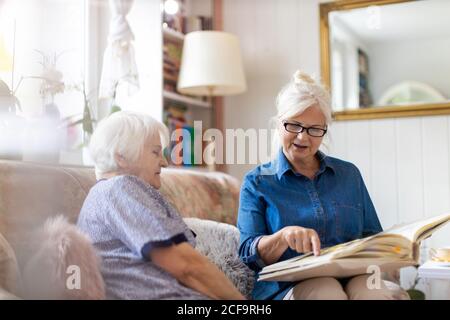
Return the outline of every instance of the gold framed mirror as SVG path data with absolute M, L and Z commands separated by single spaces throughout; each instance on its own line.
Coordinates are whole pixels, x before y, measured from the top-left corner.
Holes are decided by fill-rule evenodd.
M 450 21 L 447 14 L 450 10 L 450 1 L 442 0 L 340 0 L 320 4 L 320 28 L 321 72 L 322 80 L 331 89 L 334 120 L 354 120 L 450 114 L 450 57 Z

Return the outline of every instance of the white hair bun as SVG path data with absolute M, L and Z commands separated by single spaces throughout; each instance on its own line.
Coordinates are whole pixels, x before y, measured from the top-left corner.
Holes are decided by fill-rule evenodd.
M 300 70 L 297 70 L 294 74 L 293 79 L 295 84 L 305 84 L 303 83 L 310 84 L 315 84 L 315 82 L 310 75 Z

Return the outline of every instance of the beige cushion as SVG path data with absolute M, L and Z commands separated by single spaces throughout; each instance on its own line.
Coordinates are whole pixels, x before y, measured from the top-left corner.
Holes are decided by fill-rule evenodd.
M 23 275 L 23 298 L 28 299 L 105 299 L 105 287 L 100 271 L 100 261 L 89 238 L 74 225 L 68 222 L 62 215 L 55 218 L 50 218 L 36 231 L 31 236 L 32 241 L 29 249 L 30 255 L 24 264 Z
M 11 298 L 13 294 L 19 294 L 20 278 L 20 274 L 15 254 L 11 247 L 7 241 L 0 232 L 0 290 L 2 298 Z

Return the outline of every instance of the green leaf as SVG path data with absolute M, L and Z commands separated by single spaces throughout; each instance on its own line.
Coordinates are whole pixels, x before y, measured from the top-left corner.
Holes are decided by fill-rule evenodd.
M 84 111 L 83 114 L 82 125 L 83 131 L 88 133 L 91 134 L 93 133 L 93 121 L 90 112 L 88 103 L 85 103 Z
M 119 106 L 115 105 L 114 104 L 111 108 L 111 110 L 110 114 L 112 114 L 116 112 L 121 111 L 121 108 Z
M 425 296 L 424 292 L 421 291 L 416 289 L 410 289 L 406 291 L 409 295 L 411 300 L 425 300 L 426 296 Z

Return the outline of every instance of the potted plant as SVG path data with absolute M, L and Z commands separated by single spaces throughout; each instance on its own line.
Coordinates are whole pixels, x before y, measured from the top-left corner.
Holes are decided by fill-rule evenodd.
M 42 72 L 38 75 L 21 76 L 16 86 L 11 89 L 9 93 L 3 94 L 6 98 L 8 108 L 7 121 L 4 122 L 15 127 L 15 139 L 7 139 L 15 145 L 21 145 L 21 154 L 17 156 L 17 159 L 22 159 L 48 163 L 58 163 L 60 156 L 60 150 L 64 143 L 64 139 L 60 131 L 60 112 L 58 107 L 54 101 L 55 96 L 65 91 L 65 85 L 62 72 L 57 69 L 57 62 L 62 53 L 50 55 L 48 55 L 38 50 L 34 50 L 41 55 Z M 39 93 L 42 100 L 42 112 L 38 114 L 28 113 L 21 109 L 19 101 L 17 97 L 17 93 L 24 80 L 36 80 L 40 81 Z M 1 130 L 7 132 L 11 129 L 7 126 Z M 0 91 L 6 91 L 2 87 L 2 83 L 0 83 Z M 20 136 L 22 136 L 22 141 L 15 141 Z M 0 109 L 4 109 L 0 104 Z

